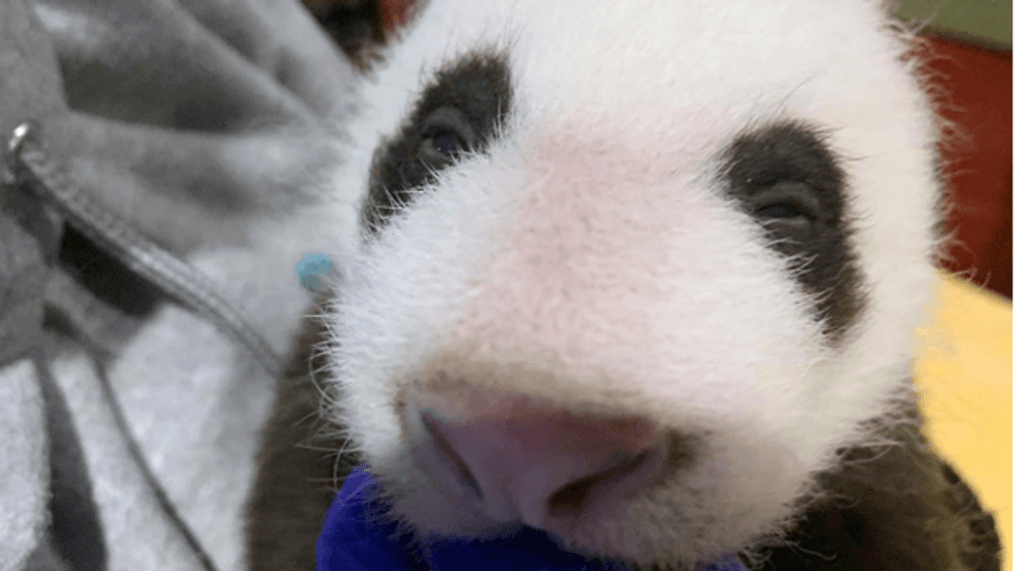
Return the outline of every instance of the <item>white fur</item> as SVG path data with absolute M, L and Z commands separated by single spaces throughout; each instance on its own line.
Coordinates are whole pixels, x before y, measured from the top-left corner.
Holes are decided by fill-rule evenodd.
M 635 499 L 617 528 L 590 521 L 564 539 L 580 550 L 646 562 L 689 561 L 746 548 L 766 534 L 777 533 L 816 471 L 828 468 L 836 447 L 863 439 L 862 421 L 890 413 L 893 400 L 908 390 L 911 338 L 932 287 L 936 186 L 933 168 L 934 119 L 920 87 L 901 61 L 906 45 L 890 28 L 875 1 L 727 0 L 721 2 L 488 0 L 477 2 L 430 2 L 363 96 L 371 105 L 351 130 L 361 157 L 335 172 L 335 185 L 366 184 L 370 148 L 395 131 L 435 68 L 478 46 L 507 51 L 514 95 L 510 119 L 488 152 L 449 169 L 378 237 L 339 264 L 346 271 L 330 325 L 339 343 L 330 356 L 341 395 L 337 410 L 354 444 L 387 484 L 397 515 L 424 532 L 473 536 L 498 532 L 500 521 L 447 504 L 410 460 L 394 400 L 413 381 L 447 371 L 477 387 L 508 389 L 585 410 L 606 406 L 645 416 L 680 432 L 706 436 L 696 460 L 662 489 Z M 862 270 L 867 307 L 839 346 L 825 343 L 808 299 L 786 269 L 786 262 L 764 245 L 759 227 L 721 195 L 719 152 L 744 130 L 782 119 L 802 120 L 826 130 L 848 180 L 847 216 L 855 222 L 852 246 Z

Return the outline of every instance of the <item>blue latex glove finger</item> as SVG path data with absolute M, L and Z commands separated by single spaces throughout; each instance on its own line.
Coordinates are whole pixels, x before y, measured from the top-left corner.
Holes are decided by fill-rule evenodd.
M 473 571 L 477 569 L 488 571 L 623 571 L 617 565 L 586 559 L 579 555 L 562 550 L 546 533 L 526 527 L 511 537 L 480 542 L 455 540 L 442 541 L 426 546 L 426 554 L 414 553 L 410 547 L 411 537 L 398 532 L 396 524 L 383 517 L 383 506 L 373 501 L 377 484 L 364 467 L 360 465 L 348 476 L 328 512 L 324 528 L 317 544 L 318 571 L 421 571 L 416 561 L 426 560 L 430 571 Z M 747 571 L 734 556 L 725 561 L 700 566 L 698 571 Z

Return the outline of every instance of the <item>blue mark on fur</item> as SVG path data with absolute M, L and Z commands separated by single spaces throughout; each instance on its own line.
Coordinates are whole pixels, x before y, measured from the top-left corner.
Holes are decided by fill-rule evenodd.
M 325 254 L 312 252 L 307 255 L 297 264 L 296 269 L 302 285 L 310 291 L 320 293 L 323 287 L 323 280 L 321 276 L 331 272 L 333 267 L 330 257 Z

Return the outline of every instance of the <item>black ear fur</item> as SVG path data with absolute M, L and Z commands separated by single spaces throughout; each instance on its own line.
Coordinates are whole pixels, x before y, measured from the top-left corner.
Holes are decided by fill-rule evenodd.
M 366 71 L 379 57 L 379 51 L 386 43 L 388 38 L 385 30 L 383 12 L 379 0 L 303 0 L 303 3 L 336 44 L 357 68 Z

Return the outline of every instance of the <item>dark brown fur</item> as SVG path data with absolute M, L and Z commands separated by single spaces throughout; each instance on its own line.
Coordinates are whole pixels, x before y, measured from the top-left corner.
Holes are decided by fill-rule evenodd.
M 935 456 L 918 430 L 919 421 L 915 408 L 906 423 L 891 425 L 882 434 L 902 445 L 843 450 L 841 469 L 821 476 L 819 482 L 828 495 L 808 510 L 797 527 L 788 534 L 789 543 L 771 547 L 755 569 L 765 571 L 1000 571 L 1001 546 L 992 515 L 982 509 L 973 493 L 950 466 Z M 312 571 L 315 567 L 315 543 L 334 492 L 358 460 L 349 454 L 335 458 L 343 442 L 320 434 L 334 434 L 333 428 L 321 433 L 320 394 L 310 377 L 313 370 L 321 383 L 323 358 L 312 350 L 325 340 L 325 330 L 317 317 L 310 318 L 298 343 L 292 366 L 282 383 L 274 416 L 267 425 L 260 464 L 249 506 L 248 550 L 252 571 Z
M 915 408 L 911 413 L 912 424 L 894 425 L 882 433 L 902 445 L 846 450 L 841 453 L 841 469 L 821 476 L 819 482 L 828 493 L 827 499 L 808 510 L 800 525 L 788 536 L 791 546 L 781 546 L 771 551 L 769 560 L 761 567 L 764 571 L 801 570 L 845 571 L 850 570 L 879 571 L 1000 571 L 1001 547 L 992 516 L 981 508 L 973 493 L 948 464 L 935 455 L 919 431 Z
M 337 457 L 343 442 L 323 424 L 319 414 L 321 399 L 314 376 L 320 381 L 323 356 L 314 349 L 324 336 L 324 326 L 316 316 L 306 320 L 289 368 L 280 383 L 275 410 L 265 428 L 257 473 L 248 503 L 247 550 L 250 571 L 316 570 L 315 545 L 324 521 L 324 517 L 336 491 L 348 473 L 359 462 L 350 454 Z
M 250 571 L 316 570 L 315 546 L 325 515 L 338 487 L 357 461 L 348 454 L 335 460 L 342 443 L 322 422 L 319 415 L 321 398 L 312 375 L 323 367 L 323 357 L 314 351 L 325 332 L 319 319 L 312 317 L 306 321 L 293 353 L 290 365 L 280 382 L 274 412 L 264 429 L 263 444 L 258 460 L 259 465 L 247 508 L 246 548 Z M 387 40 L 381 6 L 378 0 L 302 0 L 304 5 L 347 57 L 363 72 L 378 58 L 378 50 Z
M 385 27 L 383 10 L 379 1 L 375 0 L 302 0 L 303 4 L 307 8 L 336 44 L 358 69 L 365 72 L 379 57 L 379 49 L 387 42 L 388 36 Z

